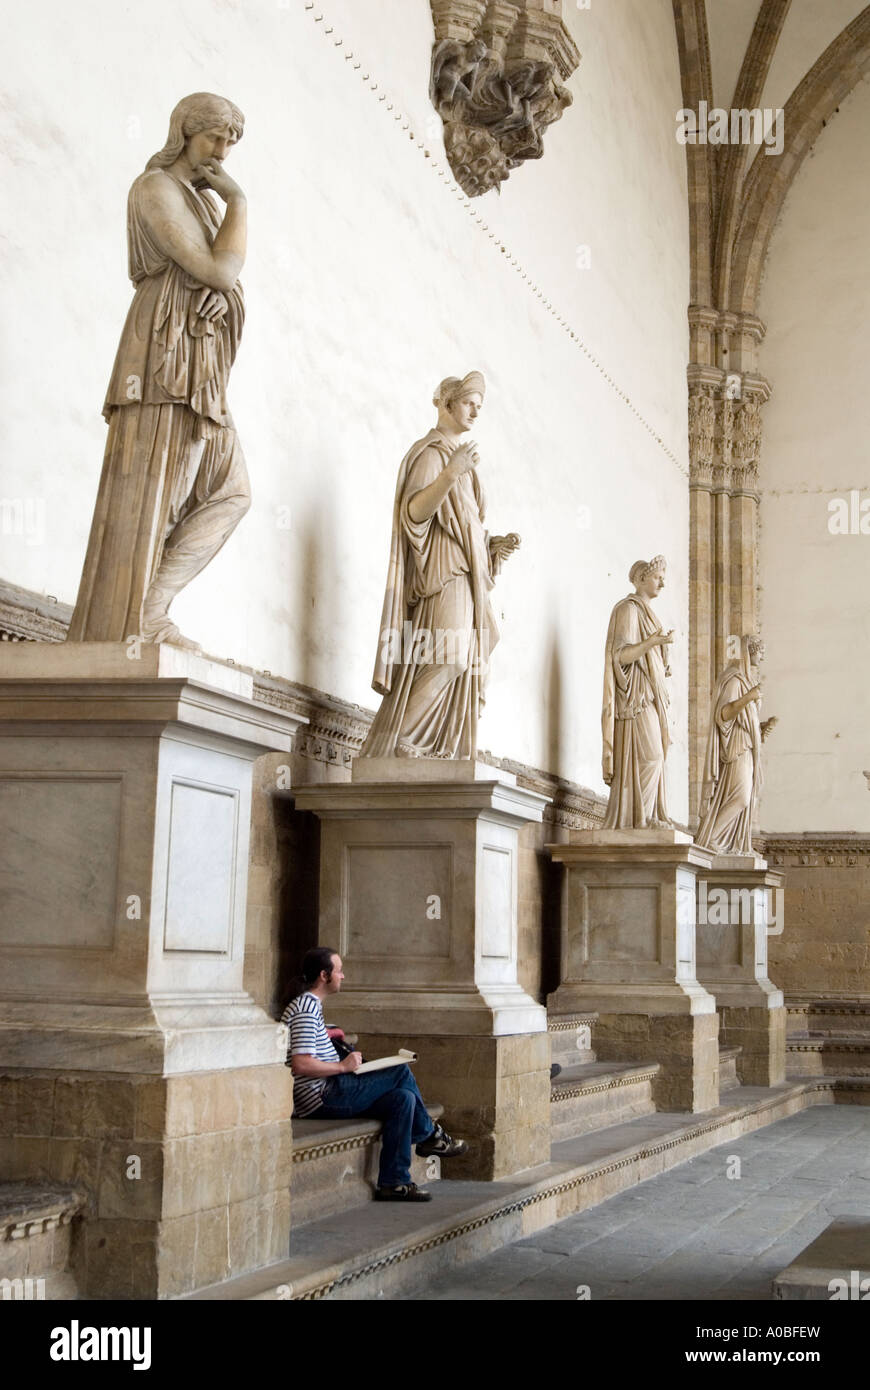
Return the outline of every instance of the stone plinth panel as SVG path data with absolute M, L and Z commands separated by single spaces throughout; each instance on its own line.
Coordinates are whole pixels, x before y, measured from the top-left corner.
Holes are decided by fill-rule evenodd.
M 185 651 L 133 643 L 5 644 L 0 657 L 0 824 L 5 864 L 0 894 L 0 1065 L 165 1074 L 277 1061 L 280 1051 L 277 1027 L 243 990 L 252 771 L 254 760 L 270 751 L 289 752 L 299 719 L 251 700 L 252 677 Z
M 710 867 L 711 855 L 693 844 L 689 836 L 674 829 L 633 831 L 573 831 L 568 843 L 548 846 L 554 862 L 563 864 L 561 984 L 548 1000 L 551 1014 L 564 1015 L 592 1010 L 599 1014 L 594 1037 L 599 1060 L 654 1061 L 661 1063 L 652 1091 L 659 1109 L 706 1110 L 718 1105 L 718 1023 L 715 1000 L 696 978 L 695 941 L 696 875 Z
M 0 823 L 5 861 L 0 890 L 0 1179 L 38 1178 L 75 1184 L 89 1199 L 71 1251 L 77 1284 L 85 1297 L 162 1298 L 209 1284 L 283 1256 L 289 1237 L 292 1077 L 284 1065 L 285 1033 L 243 989 L 253 764 L 267 752 L 289 755 L 299 719 L 253 701 L 251 676 L 178 649 L 132 642 L 5 646 L 0 655 Z
M 302 787 L 295 792 L 296 807 L 316 813 L 321 822 L 319 939 L 343 955 L 347 980 L 341 995 L 342 1024 L 359 1033 L 491 1036 L 546 1031 L 546 1013 L 517 983 L 519 830 L 525 823 L 540 822 L 548 798 L 517 786 L 515 778 L 479 764 L 417 759 L 389 759 L 391 780 L 368 781 L 369 768 L 350 783 Z M 446 778 L 444 768 L 458 770 Z
M 766 861 L 757 855 L 714 855 L 711 870 L 697 875 L 697 979 L 715 996 L 720 1016 L 720 1039 L 723 1046 L 741 1048 L 736 1067 L 742 1084 L 775 1086 L 785 1078 L 786 1012 L 782 993 L 768 978 L 768 928 L 782 932 L 783 874 L 768 870 Z
M 419 1052 L 415 1073 L 425 1094 L 445 1107 L 445 1123 L 471 1142 L 468 1157 L 451 1165 L 450 1176 L 494 1178 L 549 1159 L 549 1042 L 546 1012 L 518 983 L 518 885 L 519 831 L 540 821 L 548 798 L 517 786 L 515 777 L 479 763 L 419 759 L 357 760 L 352 783 L 308 787 L 295 792 L 298 808 L 315 812 L 321 820 L 320 903 L 319 939 L 342 954 L 347 980 L 332 1016 L 358 1034 L 367 1057 L 391 1055 L 401 1046 Z

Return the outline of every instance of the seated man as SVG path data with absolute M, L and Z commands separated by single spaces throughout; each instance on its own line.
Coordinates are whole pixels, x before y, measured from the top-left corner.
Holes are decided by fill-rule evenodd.
M 287 1005 L 281 1021 L 289 1027 L 287 1062 L 294 1075 L 294 1114 L 299 1118 L 376 1118 L 382 1120 L 382 1144 L 376 1200 L 429 1201 L 432 1195 L 410 1181 L 411 1143 L 420 1156 L 452 1157 L 466 1152 L 466 1141 L 454 1140 L 430 1118 L 408 1065 L 399 1065 L 358 1076 L 352 1075 L 362 1063 L 361 1053 L 353 1051 L 341 1061 L 330 1039 L 323 1018 L 323 999 L 340 991 L 343 975 L 341 956 L 329 948 L 317 947 L 307 952 L 302 967 L 301 992 Z

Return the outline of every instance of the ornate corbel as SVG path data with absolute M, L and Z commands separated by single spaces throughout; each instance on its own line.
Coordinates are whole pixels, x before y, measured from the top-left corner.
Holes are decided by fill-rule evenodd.
M 543 156 L 543 130 L 560 117 L 573 98 L 558 79 L 567 79 L 577 66 L 581 57 L 562 19 L 560 0 L 430 0 L 435 31 L 430 81 L 430 97 L 443 122 L 445 147 L 454 177 L 468 196 L 475 197 L 497 187 L 525 160 Z

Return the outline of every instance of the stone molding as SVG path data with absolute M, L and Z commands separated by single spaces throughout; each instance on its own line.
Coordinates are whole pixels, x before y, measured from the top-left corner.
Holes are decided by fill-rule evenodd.
M 334 1154 L 373 1146 L 380 1143 L 380 1131 L 372 1133 L 357 1135 L 335 1140 L 325 1140 L 298 1148 L 294 1146 L 293 1159 L 294 1164 L 315 1160 Z
M 598 1020 L 598 1014 L 594 1012 L 579 1013 L 557 1019 L 549 1018 L 547 1032 L 572 1032 L 582 1026 L 593 1026 Z
M 30 1182 L 14 1182 L 0 1186 L 0 1197 L 8 1195 L 12 1189 L 19 1189 L 14 1202 L 10 1204 L 13 1209 L 0 1215 L 0 1242 L 27 1238 L 44 1234 L 69 1224 L 86 1207 L 88 1199 L 84 1193 L 74 1189 L 54 1189 Z
M 855 866 L 870 854 L 870 835 L 810 832 L 789 834 L 762 834 L 759 838 L 763 847 L 762 852 L 771 864 L 798 867 L 840 867 Z
M 525 160 L 543 157 L 543 134 L 573 100 L 571 94 L 561 83 L 577 68 L 581 56 L 561 17 L 561 0 L 511 0 L 430 0 L 435 33 L 430 76 L 430 98 L 443 123 L 445 148 L 453 174 L 468 197 L 477 197 L 500 185 Z
M 53 599 L 40 596 L 0 580 L 0 641 L 40 641 L 59 642 L 64 641 L 73 610 L 70 605 L 58 603 Z
M 655 1063 L 646 1068 L 636 1068 L 631 1075 L 607 1080 L 594 1084 L 586 1084 L 578 1083 L 573 1086 L 559 1086 L 557 1080 L 551 1095 L 551 1104 L 615 1090 L 656 1078 L 659 1070 L 659 1064 Z

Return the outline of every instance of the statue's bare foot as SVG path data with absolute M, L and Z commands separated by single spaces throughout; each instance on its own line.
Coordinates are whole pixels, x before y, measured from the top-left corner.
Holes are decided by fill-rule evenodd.
M 142 636 L 145 641 L 156 644 L 161 643 L 166 643 L 199 653 L 202 649 L 200 645 L 191 639 L 184 637 L 180 630 L 167 616 L 149 622 L 143 619 L 142 630 Z

